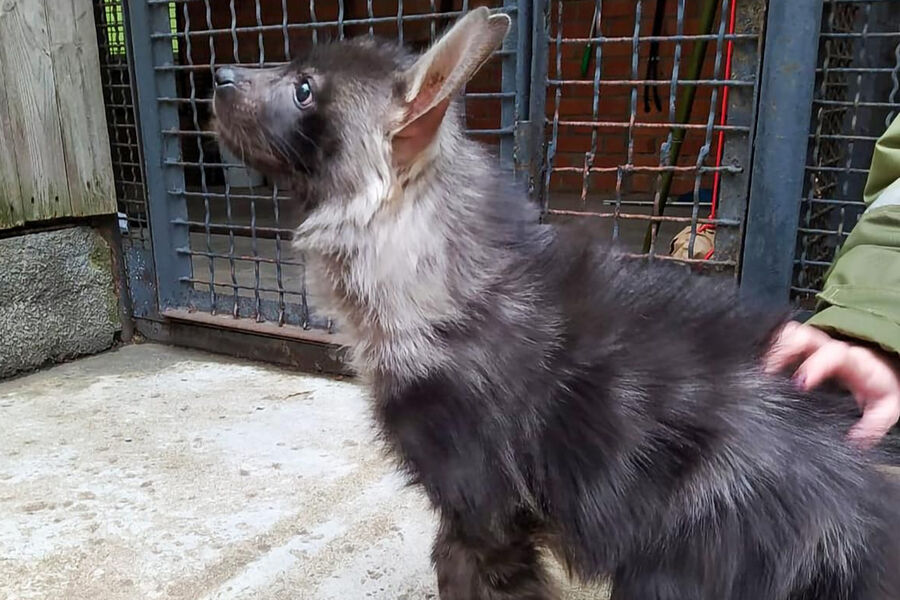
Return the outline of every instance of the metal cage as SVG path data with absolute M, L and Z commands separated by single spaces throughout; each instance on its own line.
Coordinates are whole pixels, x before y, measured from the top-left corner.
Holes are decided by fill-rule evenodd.
M 309 45 L 350 36 L 376 34 L 420 49 L 430 44 L 459 15 L 478 4 L 511 14 L 514 26 L 502 49 L 465 89 L 467 131 L 493 148 L 500 166 L 527 180 L 545 221 L 588 220 L 599 239 L 611 240 L 635 258 L 676 262 L 702 272 L 736 279 L 748 296 L 809 307 L 836 252 L 862 212 L 862 190 L 874 142 L 898 108 L 900 81 L 900 12 L 896 0 L 354 0 L 291 2 L 278 0 L 95 0 L 103 81 L 133 312 L 149 336 L 190 343 L 199 335 L 209 348 L 234 331 L 266 337 L 256 354 L 269 356 L 271 337 L 327 344 L 334 341 L 332 325 L 318 315 L 306 296 L 303 257 L 291 251 L 291 203 L 285 192 L 220 149 L 210 125 L 213 72 L 219 64 L 274 65 L 291 59 Z M 170 333 L 173 326 L 204 325 L 189 335 Z
M 875 142 L 894 118 L 900 108 L 900 3 L 887 1 L 832 1 L 824 2 L 820 33 L 804 190 L 801 204 L 791 290 L 791 296 L 798 305 L 811 309 L 837 252 L 864 210 L 863 191 Z
M 469 8 L 467 1 L 413 0 L 297 3 L 274 0 L 216 2 L 209 0 L 131 0 L 120 5 L 112 0 L 96 2 L 101 39 L 111 50 L 105 54 L 108 63 L 118 65 L 118 50 L 112 44 L 124 42 L 123 26 L 128 35 L 133 87 L 138 106 L 144 173 L 116 171 L 122 185 L 145 185 L 145 210 L 133 211 L 127 193 L 119 199 L 127 221 L 142 231 L 148 220 L 154 236 L 153 265 L 135 283 L 133 293 L 146 296 L 152 301 L 135 303 L 137 313 L 144 306 L 145 316 L 208 323 L 318 340 L 326 339 L 332 325 L 318 315 L 307 299 L 303 257 L 291 251 L 290 200 L 275 183 L 246 167 L 219 145 L 210 125 L 213 72 L 219 65 L 270 66 L 287 62 L 307 45 L 347 36 L 373 34 L 396 39 L 400 43 L 423 49 L 452 21 Z M 527 120 L 531 47 L 530 3 L 524 11 L 515 0 L 498 0 L 478 3 L 512 15 L 514 28 L 504 45 L 463 93 L 469 133 L 492 147 L 503 166 L 513 167 L 522 145 L 516 125 Z M 124 127 L 116 111 L 128 102 L 107 98 L 111 131 L 133 130 L 134 118 Z M 107 72 L 120 74 L 122 70 L 108 66 Z M 131 155 L 123 166 L 138 163 Z M 118 82 L 104 85 L 117 90 Z

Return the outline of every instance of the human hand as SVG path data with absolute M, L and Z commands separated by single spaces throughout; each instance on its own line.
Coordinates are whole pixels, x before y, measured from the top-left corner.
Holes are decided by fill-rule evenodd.
M 767 372 L 774 373 L 800 363 L 794 373 L 794 379 L 798 386 L 806 390 L 813 389 L 827 380 L 835 381 L 851 393 L 864 414 L 850 431 L 850 439 L 865 447 L 869 447 L 877 443 L 900 419 L 900 364 L 889 357 L 863 346 L 837 340 L 817 328 L 796 322 L 791 322 L 783 327 L 765 358 L 764 366 Z

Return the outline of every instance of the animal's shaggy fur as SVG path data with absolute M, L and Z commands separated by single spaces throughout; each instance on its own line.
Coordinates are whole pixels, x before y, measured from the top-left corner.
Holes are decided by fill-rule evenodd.
M 631 263 L 583 238 L 542 225 L 525 194 L 500 174 L 482 148 L 464 136 L 457 106 L 451 102 L 443 122 L 413 160 L 397 164 L 397 132 L 413 123 L 409 114 L 430 77 L 462 54 L 485 51 L 465 36 L 500 43 L 486 27 L 486 11 L 476 11 L 431 52 L 439 61 L 416 60 L 394 46 L 363 39 L 319 47 L 282 70 L 242 71 L 216 91 L 221 138 L 251 164 L 290 179 L 307 216 L 297 230 L 296 245 L 305 252 L 317 292 L 351 338 L 354 365 L 371 386 L 376 419 L 395 457 L 440 513 L 440 531 L 433 552 L 442 600 L 545 600 L 555 597 L 538 560 L 537 546 L 553 546 L 575 574 L 587 580 L 611 576 L 616 600 L 895 600 L 900 597 L 900 498 L 895 487 L 873 467 L 877 457 L 854 450 L 842 440 L 857 411 L 846 397 L 798 392 L 788 381 L 763 374 L 758 360 L 783 317 L 742 306 L 731 288 L 674 271 Z M 311 78 L 316 96 L 312 108 L 295 106 L 291 95 L 303 78 Z

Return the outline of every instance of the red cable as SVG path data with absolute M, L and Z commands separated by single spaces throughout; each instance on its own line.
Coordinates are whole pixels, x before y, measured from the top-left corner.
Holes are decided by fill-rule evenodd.
M 714 175 L 714 181 L 709 219 L 714 219 L 716 214 L 718 197 L 720 189 L 721 172 L 717 170 Z M 720 125 L 723 127 L 727 125 L 727 105 L 730 86 L 725 85 L 723 90 L 720 114 Z M 732 39 L 727 42 L 725 73 L 725 81 L 730 80 L 731 75 L 734 40 Z M 724 130 L 720 130 L 718 136 L 716 165 L 717 169 L 721 166 L 724 152 Z M 729 35 L 733 35 L 735 30 L 737 0 L 733 0 L 729 20 Z M 711 229 L 715 229 L 715 225 L 708 223 L 700 226 L 697 231 L 700 233 Z M 714 247 L 704 256 L 704 260 L 710 259 L 714 252 Z

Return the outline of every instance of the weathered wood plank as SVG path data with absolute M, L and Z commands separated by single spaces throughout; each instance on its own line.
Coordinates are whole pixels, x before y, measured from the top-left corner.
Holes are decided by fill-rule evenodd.
M 65 216 L 71 213 L 55 88 L 44 0 L 3 0 L 0 4 L 0 60 L 3 83 L 6 89 L 12 137 L 11 148 L 16 160 L 23 211 L 26 222 Z
M 0 84 L 0 229 L 4 229 L 22 225 L 24 221 L 24 214 L 21 201 L 21 194 L 12 137 L 12 128 L 9 117 L 9 110 L 5 86 Z
M 117 210 L 110 151 L 102 91 L 97 41 L 91 0 L 44 0 L 49 28 L 50 50 L 56 86 L 56 94 L 71 206 L 71 216 L 84 216 L 113 213 Z

